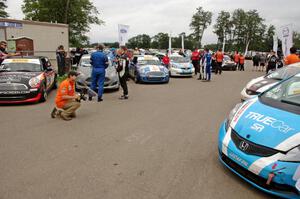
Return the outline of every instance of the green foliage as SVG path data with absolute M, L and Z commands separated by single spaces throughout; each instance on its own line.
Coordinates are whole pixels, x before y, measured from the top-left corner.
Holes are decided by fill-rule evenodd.
M 87 44 L 88 38 L 85 34 L 90 30 L 90 24 L 97 24 L 99 25 L 103 23 L 98 17 L 99 13 L 97 9 L 90 0 L 24 0 L 24 4 L 22 6 L 22 10 L 25 15 L 25 19 L 48 22 L 54 22 L 70 24 L 69 25 L 70 45 L 75 46 L 79 46 Z
M 217 21 L 216 19 L 216 24 L 214 26 L 214 31 L 213 31 L 218 37 L 218 43 L 222 43 L 224 39 L 224 36 L 227 40 L 227 35 L 230 35 L 231 33 L 232 25 L 231 20 L 230 16 L 231 17 L 230 13 L 225 11 L 221 11 L 218 16 Z
M 152 39 L 151 48 L 162 49 L 168 49 L 169 41 L 169 37 L 168 33 L 163 33 L 161 32 L 152 37 Z
M 135 48 L 135 47 L 147 49 L 150 48 L 151 42 L 151 37 L 149 35 L 143 34 L 142 35 L 138 35 L 128 40 L 128 42 L 127 46 L 130 48 Z
M 5 11 L 6 7 L 7 9 L 6 0 L 0 0 L 0 17 L 3 18 L 7 18 L 9 16 L 7 12 Z
M 205 29 L 211 24 L 212 20 L 212 12 L 208 11 L 204 11 L 202 7 L 198 7 L 196 12 L 192 17 L 191 24 L 190 22 L 190 27 L 193 32 L 193 37 L 194 35 L 195 40 L 199 42 L 198 47 L 201 47 L 201 42 Z

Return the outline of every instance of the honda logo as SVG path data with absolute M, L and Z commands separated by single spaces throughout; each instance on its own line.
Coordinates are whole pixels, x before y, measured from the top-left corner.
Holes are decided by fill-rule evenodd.
M 241 142 L 240 143 L 239 148 L 243 151 L 245 151 L 249 148 L 249 144 L 247 142 L 243 141 Z

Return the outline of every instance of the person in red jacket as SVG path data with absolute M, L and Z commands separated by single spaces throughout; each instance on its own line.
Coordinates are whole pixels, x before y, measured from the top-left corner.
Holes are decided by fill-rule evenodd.
M 166 53 L 166 54 L 162 59 L 162 61 L 165 67 L 169 68 L 170 60 L 169 55 L 168 57 L 168 53 Z
M 200 53 L 197 48 L 192 52 L 191 61 L 192 59 L 192 63 L 195 69 L 195 75 L 197 75 L 197 73 L 200 73 Z
M 217 64 L 216 67 L 217 65 L 215 72 L 215 74 L 219 74 L 217 73 L 221 74 L 222 72 L 222 66 L 224 55 L 221 49 L 220 49 L 216 52 L 215 56 Z
M 237 50 L 234 55 L 234 61 L 236 65 L 237 70 L 239 67 L 239 54 Z
M 244 71 L 245 58 L 243 54 L 240 54 L 239 59 L 239 69 L 240 71 Z

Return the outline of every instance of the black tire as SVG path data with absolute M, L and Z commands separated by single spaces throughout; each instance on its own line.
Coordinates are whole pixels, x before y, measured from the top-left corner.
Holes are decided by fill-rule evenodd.
M 47 100 L 48 96 L 48 95 L 45 84 L 44 83 L 42 87 L 41 85 L 41 92 L 40 90 L 41 94 L 40 102 L 45 102 Z
M 57 83 L 58 85 L 57 81 L 57 77 L 56 75 L 53 83 L 52 89 L 57 89 L 58 87 Z
M 134 77 L 134 82 L 137 84 L 141 83 L 140 82 L 136 73 Z

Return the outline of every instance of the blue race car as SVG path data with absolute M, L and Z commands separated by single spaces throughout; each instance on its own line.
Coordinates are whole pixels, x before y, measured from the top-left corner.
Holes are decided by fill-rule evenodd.
M 142 56 L 135 56 L 129 67 L 129 75 L 133 78 L 136 83 L 142 83 L 140 82 L 149 83 L 168 83 L 169 81 L 169 70 L 161 64 L 161 63 L 157 57 L 149 55 L 146 55 Z
M 233 172 L 254 186 L 268 193 L 284 198 L 300 198 L 300 73 L 288 79 L 283 81 L 256 97 L 237 105 L 231 112 L 227 120 L 222 124 L 219 134 L 219 158 L 221 162 Z
M 187 76 L 192 77 L 195 71 L 195 70 L 190 60 L 189 59 L 182 56 L 178 54 L 172 54 L 170 57 L 170 66 L 169 68 L 170 72 L 170 76 Z

